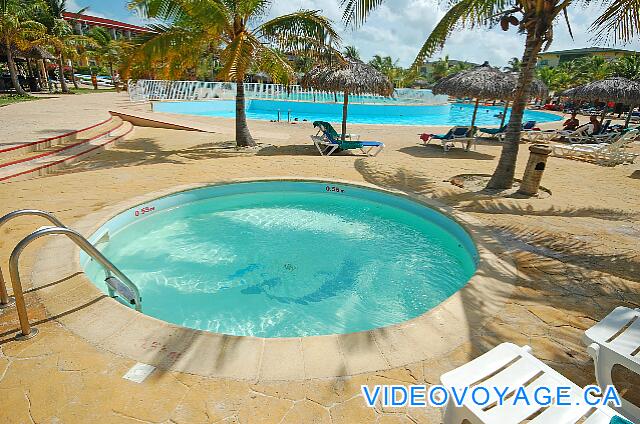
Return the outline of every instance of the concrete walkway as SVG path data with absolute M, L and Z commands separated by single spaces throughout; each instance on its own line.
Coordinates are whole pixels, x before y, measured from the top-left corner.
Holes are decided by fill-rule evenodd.
M 108 110 L 124 106 L 129 103 L 126 92 L 118 94 L 111 92 L 105 93 L 66 95 L 39 95 L 42 99 L 36 101 L 13 104 L 0 108 L 0 120 L 2 127 L 0 134 L 0 150 L 11 147 L 66 133 L 93 125 L 98 122 L 109 118 Z

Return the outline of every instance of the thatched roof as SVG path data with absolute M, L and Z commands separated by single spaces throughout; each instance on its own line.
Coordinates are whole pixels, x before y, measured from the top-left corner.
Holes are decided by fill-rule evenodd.
M 37 46 L 31 48 L 26 50 L 19 50 L 14 46 L 12 50 L 13 55 L 15 59 L 19 59 L 23 60 L 28 59 L 39 59 L 56 60 L 55 56 L 50 53 L 45 49 L 41 47 Z M 6 48 L 2 45 L 0 45 L 0 58 L 6 61 Z
M 433 88 L 433 93 L 437 95 L 442 94 L 459 97 L 468 97 L 480 99 L 511 99 L 517 84 L 518 78 L 517 74 L 506 73 L 497 68 L 491 67 L 486 61 L 483 65 L 477 66 L 471 69 L 465 70 L 446 77 L 437 82 Z M 537 97 L 545 97 L 548 92 L 546 85 L 538 79 L 533 79 L 531 87 L 531 95 Z
M 313 69 L 304 76 L 301 81 L 302 87 L 306 89 L 311 88 L 324 91 L 335 92 L 345 92 L 358 95 L 365 94 L 375 94 L 385 96 L 391 96 L 394 89 L 393 85 L 386 76 L 371 66 L 360 61 L 348 60 L 344 63 L 341 63 L 334 66 L 318 66 Z
M 612 77 L 579 86 L 565 91 L 560 95 L 579 100 L 594 101 L 611 101 L 633 105 L 640 104 L 640 83 L 635 81 L 620 77 Z

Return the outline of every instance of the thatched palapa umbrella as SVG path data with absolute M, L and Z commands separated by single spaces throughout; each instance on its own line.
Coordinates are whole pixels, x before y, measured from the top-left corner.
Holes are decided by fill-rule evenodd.
M 481 99 L 502 100 L 507 100 L 501 126 L 503 126 L 508 106 L 508 102 L 512 97 L 517 84 L 517 75 L 507 73 L 503 72 L 497 68 L 491 67 L 486 61 L 483 65 L 477 66 L 471 69 L 462 71 L 442 79 L 433 86 L 433 94 L 444 94 L 459 97 L 468 97 L 475 98 L 475 105 L 472 119 L 471 126 L 475 126 L 478 106 Z M 533 79 L 530 91 L 531 95 L 538 97 L 544 97 L 549 90 L 541 80 Z
M 475 98 L 475 105 L 472 118 L 471 127 L 475 126 L 478 106 L 481 99 L 488 99 L 495 100 L 511 98 L 513 89 L 512 79 L 505 73 L 496 68 L 491 67 L 486 61 L 484 64 L 476 67 L 453 74 L 442 79 L 435 84 L 432 90 L 434 94 L 438 95 L 443 94 L 458 97 L 468 97 Z
M 344 62 L 333 66 L 319 66 L 313 69 L 304 76 L 301 82 L 302 87 L 306 89 L 311 88 L 335 93 L 340 92 L 344 93 L 344 98 L 342 128 L 342 139 L 344 140 L 346 133 L 346 125 L 348 113 L 348 103 L 349 95 L 353 94 L 355 95 L 372 94 L 388 97 L 392 95 L 394 89 L 393 85 L 386 76 L 371 66 L 359 61 L 349 59 Z
M 627 104 L 630 108 L 625 125 L 627 128 L 630 120 L 631 113 L 635 107 L 640 104 L 640 83 L 635 81 L 620 77 L 613 77 L 589 83 L 565 91 L 560 95 L 576 99 L 590 101 L 610 101 Z M 606 106 L 602 118 L 603 121 L 606 113 Z

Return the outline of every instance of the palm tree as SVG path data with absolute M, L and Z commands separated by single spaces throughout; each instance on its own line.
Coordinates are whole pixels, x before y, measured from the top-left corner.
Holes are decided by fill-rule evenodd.
M 508 66 L 504 67 L 504 70 L 510 72 L 520 72 L 522 65 L 522 63 L 519 58 L 515 57 L 509 60 L 508 65 Z
M 434 29 L 422 47 L 416 59 L 417 65 L 442 47 L 453 31 L 460 26 L 474 27 L 481 26 L 490 26 L 499 22 L 505 32 L 512 25 L 517 27 L 520 32 L 525 34 L 525 46 L 505 142 L 498 165 L 489 183 L 487 188 L 504 189 L 512 187 L 517 158 L 523 114 L 533 76 L 537 56 L 544 46 L 549 46 L 553 40 L 553 25 L 559 15 L 563 14 L 568 22 L 567 13 L 568 7 L 577 0 L 449 0 L 451 7 Z M 613 34 L 618 38 L 626 41 L 633 37 L 640 28 L 640 21 L 637 0 L 609 0 L 609 7 L 602 16 L 594 22 L 594 27 L 601 28 L 604 34 Z M 385 0 L 342 0 L 345 22 L 357 25 L 365 21 L 370 12 L 385 2 Z M 584 5 L 592 0 L 582 0 Z
M 548 67 L 542 67 L 537 69 L 537 77 L 548 87 L 550 92 L 560 92 L 576 85 L 574 74 L 569 71 L 567 67 L 562 65 L 554 68 Z
M 197 53 L 203 50 L 197 46 L 214 46 L 219 49 L 222 68 L 217 77 L 236 83 L 236 142 L 238 146 L 254 146 L 255 142 L 250 133 L 246 121 L 244 83 L 247 72 L 253 68 L 269 74 L 274 82 L 289 84 L 295 77 L 294 71 L 283 51 L 289 54 L 314 57 L 326 53 L 328 47 L 340 39 L 329 21 L 316 11 L 303 10 L 275 18 L 259 24 L 259 20 L 273 1 L 269 0 L 134 0 L 130 2 L 130 8 L 136 8 L 145 16 L 168 22 L 166 29 L 143 44 L 141 48 L 149 58 L 168 54 L 173 50 L 192 50 Z M 185 51 L 182 58 L 173 58 L 174 61 L 183 60 L 189 52 Z
M 34 46 L 42 43 L 45 38 L 46 28 L 41 24 L 32 19 L 35 14 L 44 6 L 40 1 L 34 0 L 0 0 L 0 41 L 3 47 L 6 52 L 8 68 L 13 86 L 18 95 L 28 96 L 27 92 L 22 88 L 19 82 L 15 61 L 13 56 L 14 48 L 23 49 L 28 49 Z
M 128 49 L 132 47 L 127 41 L 119 40 L 114 40 L 111 36 L 108 31 L 100 27 L 94 27 L 88 32 L 88 36 L 92 41 L 91 53 L 100 61 L 108 64 L 112 81 L 115 85 L 116 79 L 114 66 L 118 66 L 123 61 Z
M 50 36 L 49 40 L 55 51 L 58 61 L 58 71 L 62 92 L 67 93 L 69 92 L 64 76 L 64 70 L 67 54 L 75 56 L 72 47 L 80 42 L 84 39 L 74 35 L 71 25 L 63 18 L 63 14 L 68 11 L 66 0 L 45 0 L 48 7 L 46 13 L 41 15 L 40 22 L 45 25 Z M 73 71 L 72 65 L 71 74 L 75 88 L 78 88 Z M 83 8 L 75 13 L 80 14 L 85 12 L 88 8 Z
M 634 53 L 634 55 L 622 57 L 615 61 L 610 64 L 610 68 L 611 76 L 622 77 L 637 81 L 640 81 L 640 55 Z
M 437 60 L 432 66 L 431 73 L 431 77 L 434 82 L 436 82 L 445 77 L 450 73 L 450 69 L 449 56 L 445 54 L 445 57 Z
M 544 45 L 549 45 L 553 40 L 553 26 L 556 19 L 561 13 L 565 13 L 572 0 L 514 0 L 506 2 L 502 0 L 456 0 L 451 8 L 436 26 L 418 54 L 416 61 L 420 62 L 443 46 L 449 36 L 457 25 L 465 25 L 471 27 L 486 25 L 498 20 L 505 31 L 511 26 L 516 26 L 526 37 L 524 53 L 521 62 L 518 81 L 514 94 L 511 112 L 505 142 L 497 167 L 486 188 L 497 189 L 507 189 L 512 187 L 520 142 L 521 130 L 524 111 L 529 94 L 537 57 Z
M 361 57 L 357 47 L 353 46 L 354 45 L 349 45 L 344 48 L 344 52 L 343 55 L 345 58 L 360 61 Z
M 46 0 L 47 8 L 45 12 L 40 14 L 38 19 L 47 29 L 49 36 L 49 42 L 55 51 L 58 64 L 58 76 L 60 81 L 62 92 L 67 93 L 69 92 L 64 76 L 65 58 L 65 46 L 67 38 L 73 36 L 73 31 L 71 25 L 63 19 L 63 13 L 67 11 L 66 0 Z M 77 13 L 81 13 L 87 9 L 83 9 Z

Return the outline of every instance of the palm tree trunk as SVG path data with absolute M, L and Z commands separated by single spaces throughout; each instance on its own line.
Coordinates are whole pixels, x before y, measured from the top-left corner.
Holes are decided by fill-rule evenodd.
M 512 105 L 505 141 L 501 154 L 498 165 L 491 178 L 487 186 L 488 189 L 507 189 L 512 188 L 520 141 L 523 116 L 533 77 L 535 63 L 543 43 L 543 37 L 536 35 L 536 29 L 532 29 L 527 34 L 526 42 L 521 67 Z M 539 34 L 545 32 L 540 30 Z
M 500 128 L 504 127 L 504 125 L 508 111 L 509 104 L 509 100 L 506 100 L 505 102 L 505 106 L 503 112 L 502 120 L 501 121 Z
M 112 83 L 115 89 L 115 75 L 114 71 L 113 64 L 112 62 L 109 62 L 110 72 Z
M 341 137 L 342 141 L 345 141 L 347 132 L 347 127 L 348 107 L 348 103 L 349 93 L 345 91 L 344 94 L 343 112 L 342 127 L 341 129 L 342 131 Z
M 477 113 L 480 99 L 476 98 L 470 129 L 468 134 L 467 135 L 469 138 L 465 149 L 468 151 L 470 150 L 472 141 L 471 137 L 475 134 L 475 125 L 477 117 Z
M 63 55 L 61 52 L 58 57 L 59 75 L 60 83 L 61 85 L 61 89 L 63 93 L 69 93 L 69 90 L 66 83 L 64 76 L 64 60 Z
M 73 65 L 73 61 L 72 60 L 70 69 L 71 73 L 72 81 L 75 89 L 79 89 L 79 86 L 77 80 L 75 76 L 75 70 Z
M 5 47 L 7 58 L 7 62 L 12 82 L 13 86 L 19 96 L 29 96 L 25 90 L 21 86 L 18 79 L 17 71 L 13 56 L 13 53 L 11 49 L 11 44 L 8 39 L 5 39 Z
M 250 147 L 256 144 L 250 133 L 246 120 L 245 101 L 245 96 L 243 80 L 242 78 L 238 78 L 237 84 L 236 101 L 236 142 L 238 147 Z

